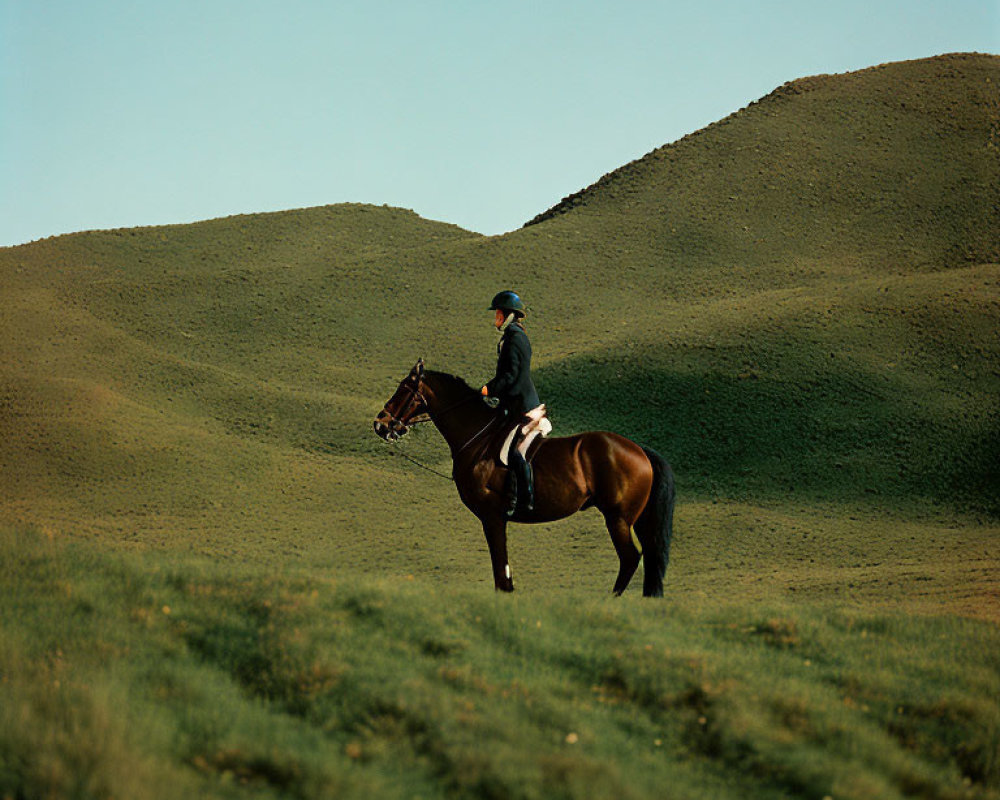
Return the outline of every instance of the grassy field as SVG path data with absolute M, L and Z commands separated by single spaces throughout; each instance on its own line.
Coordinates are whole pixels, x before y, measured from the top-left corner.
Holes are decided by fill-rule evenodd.
M 232 569 L 213 560 L 185 556 L 123 555 L 22 530 L 6 532 L 2 576 L 10 598 L 2 609 L 0 792 L 13 797 L 538 797 L 995 797 L 1000 780 L 1000 632 L 996 625 L 953 617 L 888 614 L 810 602 L 731 603 L 686 592 L 656 604 L 633 597 L 620 602 L 571 590 L 502 597 L 467 586 L 434 586 L 421 577 L 406 581 L 326 577 L 313 570 Z
M 1000 57 L 959 55 L 796 81 L 732 116 L 606 176 L 515 233 L 489 238 L 397 208 L 345 205 L 165 227 L 80 233 L 0 252 L 0 797 L 852 797 L 999 797 L 1000 569 L 1000 138 Z M 529 300 L 536 383 L 560 433 L 609 428 L 655 448 L 672 461 L 678 480 L 677 532 L 663 602 L 608 598 L 618 561 L 596 511 L 555 524 L 511 529 L 510 554 L 517 594 L 495 597 L 483 535 L 449 483 L 403 457 L 448 472 L 448 448 L 430 427 L 390 447 L 371 434 L 371 420 L 417 358 L 476 383 L 492 375 L 496 336 L 485 308 L 496 289 L 513 286 Z

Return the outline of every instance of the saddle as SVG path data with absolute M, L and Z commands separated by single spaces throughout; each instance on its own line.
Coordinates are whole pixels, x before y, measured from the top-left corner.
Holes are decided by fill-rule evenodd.
M 517 449 L 528 463 L 542 442 L 536 439 L 547 437 L 553 429 L 552 424 L 548 418 L 544 403 L 536 408 L 526 412 L 523 419 L 513 426 L 507 434 L 500 449 L 499 458 L 501 464 L 508 466 L 511 446 L 518 431 L 523 434 Z

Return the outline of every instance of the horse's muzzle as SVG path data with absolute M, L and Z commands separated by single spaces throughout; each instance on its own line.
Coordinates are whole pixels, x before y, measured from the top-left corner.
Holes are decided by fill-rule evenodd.
M 381 438 L 386 441 L 393 442 L 405 435 L 408 431 L 408 427 L 384 411 L 378 415 L 373 424 L 374 432 Z

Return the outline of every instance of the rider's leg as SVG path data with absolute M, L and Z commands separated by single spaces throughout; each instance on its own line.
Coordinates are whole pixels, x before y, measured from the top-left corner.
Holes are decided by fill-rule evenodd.
M 516 477 L 516 509 L 525 512 L 532 512 L 534 505 L 534 493 L 532 469 L 522 454 L 516 448 L 512 448 L 509 458 L 511 471 Z
M 517 447 L 521 434 L 518 427 L 511 442 L 508 452 L 508 470 L 506 482 L 506 498 L 507 504 L 505 508 L 505 516 L 509 519 L 515 515 L 517 507 L 519 487 L 518 475 L 519 471 L 515 465 L 515 459 L 517 456 Z

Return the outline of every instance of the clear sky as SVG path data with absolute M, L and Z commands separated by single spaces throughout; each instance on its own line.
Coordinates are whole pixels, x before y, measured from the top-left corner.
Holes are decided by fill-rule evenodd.
M 348 202 L 390 204 L 489 235 L 511 230 L 603 174 L 736 111 L 791 79 L 958 51 L 1000 52 L 1000 0 L 723 0 L 553 0 L 0 0 L 0 247 L 79 230 L 188 222 L 222 216 Z

